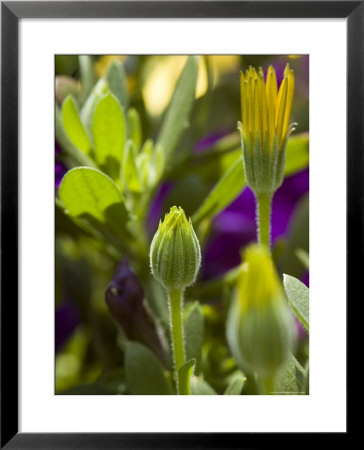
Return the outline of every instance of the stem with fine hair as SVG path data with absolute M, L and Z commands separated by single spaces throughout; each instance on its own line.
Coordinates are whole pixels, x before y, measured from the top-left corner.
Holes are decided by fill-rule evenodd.
M 261 193 L 256 196 L 257 205 L 256 214 L 257 221 L 258 241 L 259 243 L 263 244 L 270 249 L 271 241 L 271 212 L 272 194 L 265 194 Z
M 177 376 L 178 370 L 185 362 L 184 338 L 183 327 L 183 289 L 171 289 L 168 295 L 170 315 L 171 339 L 174 365 L 175 377 L 177 383 Z

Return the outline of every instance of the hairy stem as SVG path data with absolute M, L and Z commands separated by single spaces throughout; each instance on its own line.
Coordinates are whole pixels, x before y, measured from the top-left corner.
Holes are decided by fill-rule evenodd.
M 183 327 L 183 289 L 171 289 L 169 292 L 170 325 L 171 329 L 171 337 L 174 366 L 175 377 L 177 383 L 177 374 L 178 370 L 185 362 L 184 338 Z
M 259 194 L 256 196 L 257 204 L 257 208 L 256 212 L 258 240 L 259 243 L 263 244 L 270 249 L 271 243 L 271 212 L 272 194 Z

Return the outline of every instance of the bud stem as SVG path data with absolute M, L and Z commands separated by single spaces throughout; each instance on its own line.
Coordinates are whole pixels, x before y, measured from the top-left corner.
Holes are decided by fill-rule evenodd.
M 169 292 L 169 298 L 170 319 L 171 335 L 172 347 L 174 363 L 175 377 L 177 382 L 177 374 L 178 370 L 185 362 L 184 338 L 183 327 L 183 289 L 171 289 Z
M 261 378 L 260 383 L 261 381 L 261 394 L 264 395 L 274 395 L 274 381 L 273 377 L 268 377 L 266 378 Z
M 271 212 L 272 194 L 266 194 L 261 193 L 261 194 L 256 195 L 256 200 L 257 204 L 256 215 L 258 235 L 258 242 L 264 245 L 269 249 L 271 244 Z

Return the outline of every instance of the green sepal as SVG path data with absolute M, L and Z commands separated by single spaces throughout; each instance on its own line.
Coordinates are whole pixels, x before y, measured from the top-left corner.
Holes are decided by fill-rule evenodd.
M 287 142 L 287 137 L 279 147 L 276 135 L 271 149 L 268 134 L 264 138 L 264 142 L 262 142 L 260 134 L 257 132 L 255 138 L 250 134 L 246 137 L 240 125 L 238 127 L 240 133 L 244 167 L 244 171 L 247 185 L 253 190 L 256 195 L 263 194 L 268 194 L 272 195 L 282 183 L 284 178 L 285 152 Z

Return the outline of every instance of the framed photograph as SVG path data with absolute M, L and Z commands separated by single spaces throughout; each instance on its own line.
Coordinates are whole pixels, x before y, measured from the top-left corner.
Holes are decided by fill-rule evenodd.
M 1 448 L 240 448 L 264 446 L 267 439 L 292 440 L 291 434 L 334 433 L 347 437 L 347 303 L 356 291 L 363 268 L 363 91 L 364 2 L 327 1 L 323 2 L 116 1 L 112 2 L 2 2 L 1 7 L 1 125 Z

